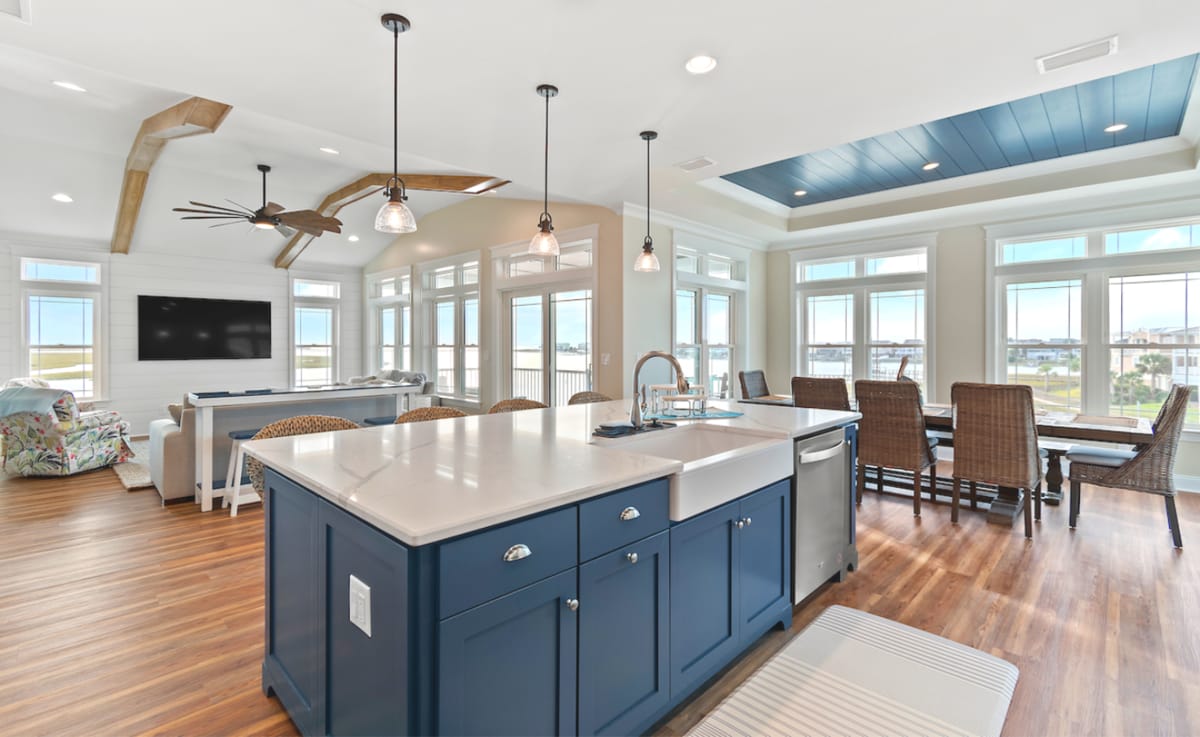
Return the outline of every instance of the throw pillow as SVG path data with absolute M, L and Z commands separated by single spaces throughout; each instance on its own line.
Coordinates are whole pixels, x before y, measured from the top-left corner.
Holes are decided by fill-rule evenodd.
M 181 423 L 181 417 L 183 408 L 182 404 L 171 403 L 166 406 L 171 417 L 177 425 Z

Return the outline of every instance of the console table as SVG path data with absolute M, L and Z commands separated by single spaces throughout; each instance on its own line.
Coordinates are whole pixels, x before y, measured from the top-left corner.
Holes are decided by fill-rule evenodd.
M 395 397 L 395 414 L 400 415 L 405 410 L 410 396 L 422 392 L 422 384 L 394 384 L 390 385 L 373 385 L 257 390 L 238 392 L 190 392 L 187 399 L 195 408 L 196 475 L 197 483 L 196 503 L 201 504 L 201 510 L 206 512 L 212 509 L 214 485 L 213 453 L 214 437 L 214 411 L 253 407 L 262 409 L 277 405 L 281 407 L 292 404 L 387 397 Z M 281 411 L 279 420 L 289 415 Z

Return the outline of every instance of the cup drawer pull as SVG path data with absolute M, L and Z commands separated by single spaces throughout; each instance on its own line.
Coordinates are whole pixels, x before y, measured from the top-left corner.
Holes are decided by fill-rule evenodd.
M 628 506 L 620 513 L 619 517 L 621 521 L 630 521 L 639 518 L 641 515 L 638 509 L 632 506 Z
M 517 544 L 512 546 L 504 553 L 503 560 L 506 562 L 514 562 L 529 557 L 532 553 L 531 549 L 526 544 Z

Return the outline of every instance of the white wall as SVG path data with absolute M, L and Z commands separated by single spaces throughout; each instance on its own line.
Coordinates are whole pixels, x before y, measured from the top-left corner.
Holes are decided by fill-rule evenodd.
M 106 264 L 107 300 L 104 323 L 105 332 L 107 389 L 104 406 L 120 412 L 131 424 L 133 434 L 144 434 L 151 420 L 166 416 L 166 404 L 180 401 L 187 391 L 281 387 L 291 385 L 289 272 L 262 265 L 200 257 L 135 252 L 128 255 L 108 255 L 106 247 L 87 246 L 72 248 L 0 238 L 0 374 L 4 379 L 28 374 L 20 359 L 21 330 L 17 262 L 20 256 L 97 259 Z M 137 296 L 141 294 L 271 301 L 272 305 L 272 355 L 271 359 L 174 361 L 137 361 Z M 361 295 L 362 271 L 357 269 L 320 271 L 304 269 L 293 274 L 341 282 L 339 376 L 342 380 L 361 373 Z

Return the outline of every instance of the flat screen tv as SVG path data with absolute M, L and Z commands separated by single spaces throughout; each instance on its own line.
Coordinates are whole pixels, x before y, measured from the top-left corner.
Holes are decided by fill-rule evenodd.
M 169 297 L 138 295 L 138 361 L 271 358 L 271 302 L 260 301 Z

